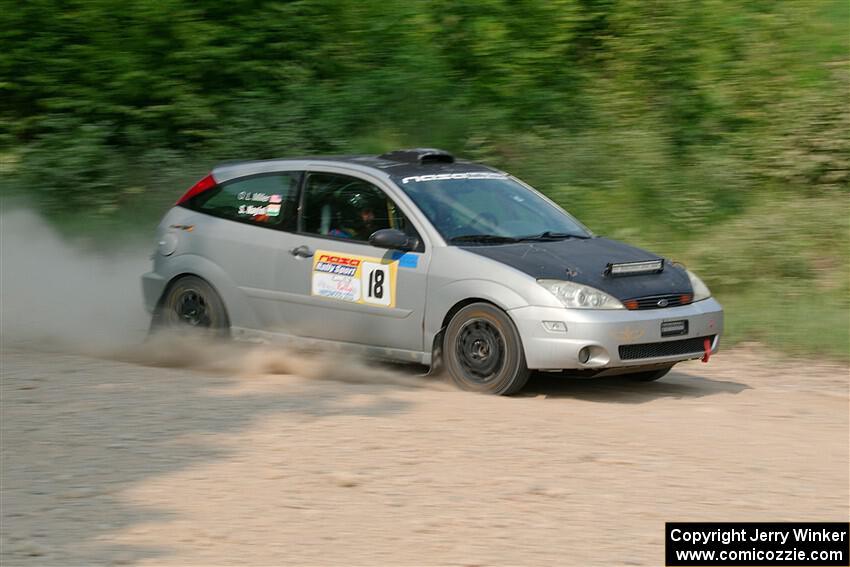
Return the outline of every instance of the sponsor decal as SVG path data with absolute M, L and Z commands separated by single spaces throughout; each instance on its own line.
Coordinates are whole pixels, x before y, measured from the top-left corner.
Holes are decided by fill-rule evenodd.
M 388 260 L 319 250 L 314 253 L 311 277 L 311 294 L 317 296 L 349 302 L 387 307 L 395 307 L 396 277 L 399 261 L 393 258 Z
M 327 262 L 337 264 L 355 266 L 359 266 L 362 260 L 358 257 L 342 256 L 338 255 L 334 255 L 327 253 L 323 253 L 320 255 L 317 254 L 320 262 Z
M 410 252 L 392 252 L 392 260 L 398 260 L 399 264 L 399 268 L 415 268 L 418 266 L 418 262 L 419 254 Z
M 313 267 L 316 272 L 328 273 L 352 277 L 356 275 L 357 267 L 350 265 L 337 264 L 330 262 L 322 262 L 320 261 Z
M 406 177 L 402 179 L 402 183 L 431 181 L 446 180 L 488 179 L 508 179 L 507 175 L 502 173 L 488 172 L 457 172 L 459 173 L 436 174 Z
M 237 211 L 239 215 L 259 216 L 268 214 L 266 206 L 244 205 L 240 205 Z
M 265 203 L 269 202 L 272 196 L 265 193 L 259 192 L 246 192 L 244 191 L 237 194 L 237 199 L 239 200 Z

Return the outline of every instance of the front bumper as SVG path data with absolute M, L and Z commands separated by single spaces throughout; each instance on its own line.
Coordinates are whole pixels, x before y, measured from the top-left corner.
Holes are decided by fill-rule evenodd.
M 508 311 L 517 327 L 522 339 L 528 367 L 532 369 L 571 369 L 600 370 L 612 368 L 642 367 L 703 357 L 703 341 L 695 338 L 711 337 L 710 345 L 712 354 L 717 351 L 723 328 L 723 310 L 713 297 L 684 306 L 649 310 L 587 310 L 531 306 L 518 308 Z M 684 335 L 661 337 L 661 322 L 687 320 L 688 332 Z M 620 358 L 620 347 L 625 345 L 649 345 L 647 349 L 624 349 L 647 353 L 635 358 Z M 543 321 L 559 321 L 566 324 L 566 332 L 549 331 L 544 326 Z M 659 343 L 691 339 L 684 350 L 675 345 L 663 345 L 659 348 L 653 348 Z M 579 360 L 579 352 L 586 347 L 590 350 L 591 357 L 584 363 Z M 676 354 L 656 356 L 656 352 L 677 351 Z M 692 349 L 686 347 L 693 344 L 701 345 Z

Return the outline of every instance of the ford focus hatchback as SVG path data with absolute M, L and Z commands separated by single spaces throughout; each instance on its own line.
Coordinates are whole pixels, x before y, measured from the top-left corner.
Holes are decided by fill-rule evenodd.
M 289 339 L 345 346 L 367 355 L 444 367 L 458 387 L 483 393 L 508 394 L 521 390 L 532 369 L 581 375 L 628 374 L 638 380 L 660 379 L 678 361 L 708 357 L 717 350 L 723 323 L 722 310 L 705 285 L 684 267 L 639 248 L 597 236 L 545 196 L 510 175 L 490 167 L 461 160 L 439 149 L 413 149 L 372 156 L 301 158 L 220 165 L 185 193 L 165 216 L 158 230 L 152 271 L 142 277 L 145 302 L 156 326 L 198 327 L 234 338 Z

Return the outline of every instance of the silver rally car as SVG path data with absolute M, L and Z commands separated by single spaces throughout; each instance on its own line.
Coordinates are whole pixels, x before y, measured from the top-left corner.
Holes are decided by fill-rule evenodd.
M 323 157 L 244 162 L 218 166 L 189 190 L 164 217 L 158 230 L 152 271 L 142 277 L 145 302 L 156 326 L 191 326 L 234 338 L 293 339 L 324 345 L 343 345 L 367 355 L 444 367 L 460 388 L 507 395 L 521 390 L 532 369 L 587 376 L 626 373 L 638 380 L 660 379 L 678 361 L 708 357 L 717 350 L 723 323 L 722 309 L 704 284 L 684 267 L 640 249 L 595 235 L 545 196 L 510 175 L 490 167 L 461 160 L 437 149 L 410 149 L 375 156 Z

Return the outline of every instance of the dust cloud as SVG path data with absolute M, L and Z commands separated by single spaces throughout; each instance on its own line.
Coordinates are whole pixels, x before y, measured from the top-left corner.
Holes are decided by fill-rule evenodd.
M 81 246 L 64 239 L 39 216 L 27 209 L 0 213 L 0 333 L 3 348 L 18 348 L 37 351 L 58 351 L 123 361 L 148 366 L 183 368 L 248 377 L 255 375 L 296 375 L 313 379 L 325 379 L 355 383 L 378 383 L 404 386 L 441 387 L 434 381 L 415 377 L 412 368 L 403 371 L 341 352 L 297 349 L 290 346 L 225 342 L 211 344 L 212 338 L 183 331 L 161 331 L 149 337 L 150 317 L 143 307 L 140 276 L 150 269 L 153 243 L 115 249 Z
M 103 350 L 124 347 L 144 339 L 149 321 L 142 304 L 139 276 L 150 268 L 149 250 L 140 247 L 99 252 L 68 243 L 39 216 L 27 210 L 13 210 L 0 214 L 0 328 L 4 346 L 23 346 L 79 351 Z
M 148 366 L 183 368 L 249 378 L 253 376 L 282 375 L 294 375 L 315 380 L 329 380 L 357 384 L 373 384 L 450 389 L 444 382 L 415 375 L 421 367 L 404 367 L 361 358 L 337 349 L 301 348 L 273 343 L 263 344 L 249 344 L 212 338 L 203 334 L 182 331 L 164 330 L 154 334 L 142 344 L 114 351 L 110 358 Z

